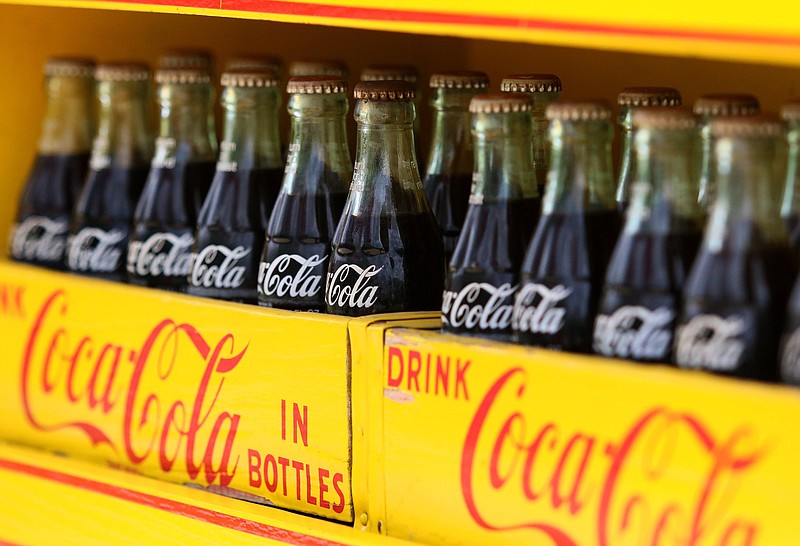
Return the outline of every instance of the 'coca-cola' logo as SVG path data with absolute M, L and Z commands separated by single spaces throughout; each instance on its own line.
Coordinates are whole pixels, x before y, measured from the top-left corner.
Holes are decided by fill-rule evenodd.
M 17 260 L 51 262 L 57 262 L 63 259 L 66 243 L 66 237 L 69 227 L 67 219 L 55 220 L 42 216 L 30 216 L 14 227 L 12 236 L 11 251 L 12 257 Z
M 643 360 L 664 360 L 668 355 L 672 341 L 672 324 L 675 314 L 670 308 L 662 307 L 652 310 L 642 306 L 622 306 L 609 315 L 598 315 L 595 323 L 594 336 L 594 350 L 602 355 Z
M 295 254 L 283 254 L 273 259 L 272 262 L 262 262 L 259 267 L 258 284 L 259 292 L 267 296 L 299 298 L 311 298 L 317 295 L 322 289 L 322 276 L 328 256 L 313 255 L 308 257 Z
M 528 283 L 521 286 L 516 296 L 512 320 L 513 329 L 522 333 L 545 334 L 553 335 L 557 333 L 564 327 L 566 311 L 562 303 L 572 293 L 572 289 L 561 285 L 550 288 L 545 285 L 536 283 Z
M 383 268 L 370 265 L 366 269 L 354 264 L 344 264 L 328 275 L 326 299 L 328 305 L 334 307 L 369 308 L 374 306 L 377 301 L 377 295 L 379 286 L 370 284 Z
M 102 273 L 109 273 L 117 271 L 122 262 L 122 258 L 124 250 L 124 242 L 128 233 L 120 229 L 115 228 L 107 231 L 99 228 L 89 227 L 82 229 L 68 239 L 67 264 L 70 270 L 75 271 Z
M 208 245 L 194 256 L 190 280 L 191 286 L 207 288 L 228 289 L 239 288 L 245 282 L 247 270 L 247 264 L 240 264 L 242 260 L 250 254 L 251 249 L 240 246 L 232 248 L 222 245 Z
M 746 348 L 745 341 L 740 337 L 744 334 L 745 322 L 740 316 L 733 316 L 725 318 L 715 315 L 698 315 L 693 317 L 685 324 L 677 328 L 676 335 L 676 361 L 679 366 L 690 368 L 699 368 L 722 371 L 736 369 L 740 364 Z
M 453 328 L 459 328 L 489 330 L 505 330 L 510 328 L 513 310 L 513 296 L 516 290 L 516 285 L 505 283 L 499 286 L 495 286 L 489 283 L 480 283 L 474 282 L 466 285 L 459 292 L 445 291 L 443 295 L 442 312 L 441 318 L 443 325 Z
M 188 233 L 179 235 L 172 233 L 155 233 L 143 241 L 131 241 L 129 245 L 127 267 L 129 273 L 142 277 L 186 277 L 190 271 L 192 260 L 191 248 L 194 242 L 194 237 Z

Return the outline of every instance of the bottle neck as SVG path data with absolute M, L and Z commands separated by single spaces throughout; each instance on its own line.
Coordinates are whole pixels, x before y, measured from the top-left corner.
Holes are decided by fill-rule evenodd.
M 433 128 L 431 145 L 426 172 L 427 176 L 440 174 L 470 176 L 473 166 L 473 150 L 470 130 L 471 116 L 468 110 L 470 99 L 477 94 L 474 90 L 467 90 L 436 88 L 431 103 L 433 111 Z
M 576 121 L 554 120 L 550 123 L 549 136 L 551 144 L 551 155 L 548 176 L 548 184 L 543 204 L 543 214 L 550 214 L 555 212 L 572 213 L 581 213 L 586 210 L 615 210 L 614 185 L 611 170 L 611 149 L 612 129 L 609 121 Z
M 91 168 L 98 170 L 109 167 L 112 163 L 120 168 L 133 168 L 146 166 L 150 159 L 151 141 L 148 131 L 145 101 L 147 94 L 147 84 L 143 82 L 112 82 L 104 81 L 99 83 L 98 94 L 100 105 L 100 114 L 97 133 L 92 150 Z
M 630 106 L 622 105 L 620 109 L 618 120 L 621 140 L 620 147 L 618 179 L 616 188 L 616 201 L 619 203 L 624 203 L 630 199 L 631 186 L 634 169 L 633 160 L 633 151 L 634 145 L 633 138 L 632 115 L 633 110 Z
M 220 152 L 217 170 L 234 172 L 243 170 L 260 169 L 276 169 L 281 167 L 281 157 L 277 108 L 280 101 L 276 88 L 239 88 L 227 87 L 223 92 L 222 104 L 224 109 L 224 137 L 220 147 Z
M 216 149 L 209 136 L 208 93 L 205 85 L 164 84 L 159 87 L 158 100 L 160 111 L 159 132 L 152 164 L 156 167 L 167 167 L 174 166 L 176 158 L 185 161 L 213 161 L 216 156 Z
M 626 219 L 625 233 L 645 232 L 666 235 L 674 232 L 690 230 L 697 232 L 701 229 L 702 217 L 694 189 L 691 155 L 696 141 L 696 130 L 692 128 L 676 130 L 661 130 L 639 129 L 631 137 L 635 151 L 637 177 L 631 188 L 631 200 Z
M 780 219 L 778 202 L 775 196 L 777 138 L 753 138 L 727 137 L 716 139 L 714 146 L 715 172 L 718 194 L 714 202 L 706 233 L 705 244 L 712 251 L 720 251 L 726 244 L 733 249 L 743 249 L 759 243 L 785 244 L 787 240 L 786 231 Z
M 291 131 L 291 139 L 286 164 L 283 185 L 283 191 L 290 194 L 315 194 L 321 190 L 320 185 L 325 183 L 327 191 L 334 193 L 345 193 L 352 176 L 352 162 L 348 145 L 345 116 L 348 110 L 348 102 L 344 94 L 295 94 L 290 99 L 288 110 L 292 120 Z
M 51 77 L 46 84 L 48 99 L 38 150 L 41 154 L 54 155 L 87 153 L 90 149 L 92 129 L 91 125 L 92 113 L 91 115 L 92 80 L 87 78 L 71 77 Z
M 781 208 L 781 217 L 788 221 L 796 221 L 800 214 L 800 121 L 796 121 L 789 122 L 786 135 L 787 153 L 786 174 L 783 197 Z
M 538 194 L 535 172 L 533 168 L 531 142 L 532 120 L 529 112 L 494 114 L 475 114 L 473 123 L 474 153 L 473 185 L 470 197 L 470 204 L 478 204 L 507 200 L 537 198 Z
M 541 179 L 541 183 L 544 184 L 549 162 L 549 149 L 547 137 L 549 122 L 546 117 L 546 110 L 548 105 L 558 100 L 561 94 L 557 92 L 537 92 L 531 94 L 533 101 L 532 119 L 533 123 L 533 158 L 534 168 L 537 172 L 537 178 Z

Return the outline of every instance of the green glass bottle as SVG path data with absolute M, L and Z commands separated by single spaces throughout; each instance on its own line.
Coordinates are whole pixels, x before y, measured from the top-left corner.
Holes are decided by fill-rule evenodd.
M 786 176 L 783 186 L 781 210 L 781 216 L 789 232 L 791 244 L 796 253 L 800 254 L 800 99 L 795 99 L 784 104 L 781 111 L 781 115 L 786 124 L 787 161 Z

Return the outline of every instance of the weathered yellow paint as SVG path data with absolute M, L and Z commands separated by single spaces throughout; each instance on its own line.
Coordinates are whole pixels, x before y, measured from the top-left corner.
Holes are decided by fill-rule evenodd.
M 383 370 L 383 447 L 386 529 L 391 536 L 437 544 L 650 545 L 796 545 L 800 524 L 793 515 L 800 509 L 800 471 L 796 462 L 800 447 L 800 393 L 788 388 L 719 378 L 662 367 L 650 367 L 411 330 L 392 329 L 387 333 Z M 437 366 L 451 365 L 447 394 L 441 382 L 426 382 L 429 361 L 435 379 Z M 409 370 L 420 372 L 409 380 Z

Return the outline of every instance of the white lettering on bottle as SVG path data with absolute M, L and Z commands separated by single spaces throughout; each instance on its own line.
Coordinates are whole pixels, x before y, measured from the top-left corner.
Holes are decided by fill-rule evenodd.
M 316 296 L 322 288 L 322 275 L 312 275 L 314 269 L 325 263 L 327 256 L 314 255 L 307 257 L 294 254 L 282 254 L 270 262 L 262 262 L 259 267 L 259 291 L 268 296 L 299 298 L 308 298 Z M 291 267 L 295 263 L 295 267 Z
M 118 244 L 125 239 L 126 233 L 119 229 L 112 229 L 107 231 L 97 228 L 83 228 L 76 234 L 70 237 L 68 245 L 67 262 L 69 269 L 75 271 L 86 271 L 100 273 L 108 273 L 116 271 L 121 263 L 123 250 Z
M 671 323 L 675 316 L 673 311 L 666 307 L 660 307 L 654 310 L 641 306 L 623 306 L 614 311 L 611 315 L 597 315 L 594 331 L 594 350 L 602 355 L 643 360 L 664 360 L 668 355 L 672 339 Z
M 353 264 L 345 264 L 329 275 L 326 298 L 328 306 L 366 308 L 374 306 L 377 301 L 378 286 L 369 286 L 370 280 L 378 274 L 384 267 L 377 268 L 372 264 L 365 269 Z
M 800 381 L 800 327 L 791 333 L 785 341 L 783 347 L 780 358 L 782 380 L 796 384 Z
M 696 315 L 686 324 L 678 328 L 676 332 L 676 360 L 679 366 L 690 368 L 701 368 L 711 370 L 734 370 L 740 363 L 745 350 L 745 341 L 739 338 L 744 332 L 745 322 L 741 317 L 735 316 L 724 318 L 714 315 Z
M 444 325 L 454 328 L 478 329 L 483 330 L 502 330 L 510 328 L 513 310 L 513 301 L 506 303 L 514 294 L 517 287 L 509 283 L 505 283 L 498 287 L 488 283 L 473 283 L 467 285 L 457 292 L 445 291 L 443 296 L 442 313 L 442 321 Z M 488 297 L 480 297 L 485 293 Z M 486 303 L 479 303 L 484 299 Z
M 512 321 L 514 331 L 547 334 L 551 335 L 558 333 L 564 326 L 566 310 L 557 304 L 563 301 L 572 293 L 572 289 L 561 285 L 550 288 L 542 284 L 530 283 L 522 286 L 516 296 Z
M 54 220 L 41 216 L 31 216 L 15 226 L 13 230 L 11 249 L 13 258 L 20 260 L 50 262 L 63 260 L 66 243 L 66 235 L 69 227 L 67 220 Z
M 246 274 L 246 265 L 238 265 L 241 260 L 250 254 L 251 250 L 240 245 L 234 248 L 229 248 L 223 245 L 208 245 L 193 257 L 193 265 L 191 269 L 190 282 L 195 287 L 231 289 L 240 287 L 244 282 Z
M 129 273 L 142 277 L 150 276 L 155 277 L 185 277 L 189 274 L 192 263 L 191 248 L 194 242 L 193 236 L 187 233 L 179 236 L 175 234 L 163 232 L 153 234 L 144 241 L 130 241 L 128 252 L 127 269 Z

